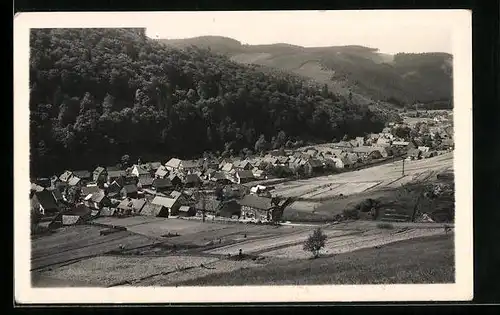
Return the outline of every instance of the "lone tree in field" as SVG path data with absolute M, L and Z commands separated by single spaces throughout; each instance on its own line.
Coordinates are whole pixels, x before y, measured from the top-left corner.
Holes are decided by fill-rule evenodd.
M 303 248 L 306 251 L 310 251 L 313 255 L 314 258 L 318 258 L 320 250 L 325 246 L 325 242 L 327 238 L 327 237 L 323 232 L 321 228 L 317 228 L 308 238 L 305 242 Z

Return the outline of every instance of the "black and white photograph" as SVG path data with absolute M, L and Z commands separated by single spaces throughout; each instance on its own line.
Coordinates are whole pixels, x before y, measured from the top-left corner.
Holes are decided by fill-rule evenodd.
M 306 11 L 23 13 L 14 19 L 15 171 L 15 247 L 16 297 L 27 302 L 190 302 L 464 300 L 472 299 L 472 161 L 471 129 L 472 89 L 470 12 L 463 10 L 370 10 L 362 11 Z

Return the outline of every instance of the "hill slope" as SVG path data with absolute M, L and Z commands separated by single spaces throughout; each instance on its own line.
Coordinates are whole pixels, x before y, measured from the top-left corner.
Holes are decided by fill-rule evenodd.
M 92 168 L 98 165 L 118 163 L 122 155 L 127 154 L 134 158 L 164 160 L 170 156 L 190 157 L 200 155 L 206 150 L 219 151 L 226 155 L 239 153 L 245 148 L 263 150 L 269 144 L 275 147 L 283 146 L 287 141 L 300 139 L 329 140 L 348 134 L 353 136 L 382 129 L 384 118 L 363 107 L 357 106 L 323 87 L 307 81 L 298 76 L 268 69 L 264 71 L 258 67 L 242 65 L 203 49 L 181 50 L 164 46 L 146 37 L 143 29 L 33 29 L 30 40 L 30 128 L 31 170 L 33 174 L 49 175 L 64 168 Z
M 195 38 L 171 40 L 159 39 L 161 43 L 179 48 L 194 46 L 209 48 L 214 52 L 226 54 L 233 60 L 243 64 L 255 64 L 272 67 L 296 73 L 313 79 L 321 83 L 326 83 L 331 90 L 348 97 L 350 91 L 358 103 L 371 103 L 375 101 L 387 101 L 397 105 L 412 104 L 416 102 L 425 103 L 439 101 L 449 102 L 452 98 L 452 56 L 446 53 L 398 54 L 394 56 L 380 53 L 376 49 L 359 46 L 318 47 L 308 48 L 286 44 L 260 45 L 244 45 L 233 39 L 216 36 L 204 36 Z

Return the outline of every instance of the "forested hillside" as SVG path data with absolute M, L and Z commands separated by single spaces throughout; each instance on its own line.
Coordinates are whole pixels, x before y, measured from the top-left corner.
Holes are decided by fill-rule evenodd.
M 379 53 L 378 49 L 359 46 L 307 47 L 284 44 L 262 45 L 244 45 L 233 39 L 216 36 L 204 36 L 179 40 L 168 40 L 160 39 L 160 42 L 173 47 L 182 48 L 192 46 L 208 48 L 215 52 L 227 55 L 235 61 L 245 64 L 257 64 L 273 67 L 303 75 L 328 85 L 332 91 L 346 95 L 353 93 L 359 100 L 368 104 L 374 101 L 386 101 L 398 106 L 407 106 L 416 103 L 435 104 L 442 107 L 443 102 L 450 109 L 453 92 L 452 87 L 452 56 L 445 53 L 434 53 L 412 54 L 401 53 L 394 56 Z
M 258 67 L 241 65 L 224 56 L 213 54 L 207 50 L 195 48 L 183 50 L 168 47 L 146 37 L 143 29 L 38 29 L 31 32 L 30 79 L 30 134 L 32 175 L 49 175 L 67 168 L 90 169 L 98 165 L 116 164 L 125 153 L 134 158 L 165 160 L 174 155 L 184 158 L 200 155 L 207 151 L 218 151 L 225 155 L 265 148 L 267 143 L 274 147 L 284 146 L 288 140 L 331 140 L 348 134 L 353 136 L 381 129 L 385 118 L 332 93 L 326 86 L 317 86 L 299 77 L 281 72 L 262 72 Z

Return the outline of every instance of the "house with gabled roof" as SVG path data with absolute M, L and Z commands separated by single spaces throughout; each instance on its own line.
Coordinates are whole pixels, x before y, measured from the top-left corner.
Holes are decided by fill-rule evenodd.
M 319 160 L 314 158 L 310 158 L 312 159 L 304 160 L 306 162 L 300 166 L 304 166 L 304 171 L 305 169 L 306 174 L 313 174 L 313 173 L 321 171 L 324 167 L 324 164 Z
M 332 165 L 336 168 L 340 168 L 338 169 L 344 168 L 344 163 L 341 158 L 333 157 L 329 157 L 325 159 L 325 163 L 330 164 L 328 165 Z
M 186 175 L 183 182 L 185 186 L 190 187 L 192 187 L 200 185 L 202 182 L 201 178 L 196 174 L 190 174 Z
M 392 141 L 391 140 L 391 139 L 384 137 L 379 137 L 375 143 L 376 144 L 372 144 L 372 146 L 390 146 Z
M 160 205 L 161 206 L 168 211 L 168 215 L 167 216 L 173 215 L 177 215 L 179 211 L 179 209 L 183 204 L 184 199 L 179 197 L 177 198 L 171 198 L 167 197 L 155 196 L 151 203 L 156 205 Z
M 42 190 L 44 191 L 35 192 L 31 198 L 31 202 L 32 206 L 39 210 L 42 215 L 49 215 L 57 213 L 61 210 L 60 209 L 52 193 L 47 190 Z
M 92 174 L 87 170 L 77 170 L 72 172 L 74 176 L 78 177 L 79 178 L 84 182 L 87 182 L 92 180 Z
M 183 179 L 179 174 L 175 173 L 171 173 L 168 177 L 173 186 L 173 187 L 177 187 L 182 185 Z
M 92 180 L 97 183 L 98 182 L 103 182 L 107 181 L 107 170 L 103 167 L 99 166 L 93 171 L 92 176 Z
M 122 170 L 118 170 L 116 171 L 107 171 L 107 181 L 108 183 L 112 183 L 113 181 L 122 182 L 125 176 L 126 176 L 126 172 Z
M 119 196 L 120 196 L 120 192 L 122 188 L 122 187 L 118 182 L 114 181 L 111 184 L 110 183 L 106 189 L 107 192 L 109 197 L 111 198 L 115 198 Z
M 136 164 L 134 165 L 133 165 L 131 170 L 130 173 L 132 175 L 139 178 L 144 177 L 151 177 L 151 174 L 152 170 L 149 164 L 139 164 L 141 165 Z
M 233 171 L 234 166 L 233 163 L 225 163 L 221 169 L 222 173 L 223 172 L 229 173 L 232 169 Z
M 266 220 L 270 220 L 270 212 L 273 207 L 272 200 L 271 198 L 267 198 L 258 196 L 256 195 L 250 194 L 245 196 L 237 202 L 241 205 L 241 216 L 244 218 L 252 218 L 258 220 L 264 221 Z
M 157 161 L 153 162 L 146 163 L 149 165 L 151 171 L 155 172 L 157 170 L 162 166 L 162 163 Z
M 254 176 L 253 172 L 250 170 L 237 170 L 235 174 L 235 180 L 237 184 L 241 184 L 249 182 L 255 179 Z
M 76 177 L 77 176 L 72 176 L 68 181 L 68 185 L 71 186 L 81 186 L 83 184 L 80 178 Z
M 158 192 L 163 192 L 172 188 L 173 186 L 172 182 L 167 178 L 157 178 L 153 180 L 152 187 Z
M 68 170 L 67 169 L 64 173 L 59 176 L 59 179 L 60 181 L 68 183 L 71 178 L 73 175 L 74 174 L 70 171 Z
M 72 208 L 68 210 L 62 212 L 57 215 L 52 221 L 49 226 L 52 227 L 73 225 L 82 224 L 92 218 L 92 210 L 83 204 L 77 204 Z
M 181 160 L 176 158 L 171 158 L 165 165 L 166 169 L 170 171 L 177 170 L 179 169 L 181 164 Z
M 196 171 L 201 170 L 203 166 L 202 161 L 198 160 L 182 160 L 180 164 L 180 169 L 188 173 L 192 173 Z
M 137 185 L 133 184 L 131 184 L 123 186 L 120 192 L 122 198 L 137 198 L 138 194 L 138 190 Z
M 143 199 L 139 199 L 127 198 L 123 200 L 122 200 L 117 207 L 118 211 L 122 214 L 124 215 L 139 214 L 143 208 L 147 201 Z
M 168 217 L 169 213 L 169 211 L 167 207 L 166 207 L 161 204 L 154 204 L 150 202 L 146 202 L 140 213 L 140 215 L 145 216 L 164 217 Z
M 211 181 L 222 184 L 229 184 L 231 181 L 231 179 L 229 175 L 221 171 L 215 173 L 211 176 L 210 181 Z
M 84 197 L 94 193 L 101 192 L 102 190 L 97 186 L 85 186 L 81 188 L 81 195 L 84 196 Z
M 236 161 L 233 166 L 235 169 L 240 170 L 250 170 L 252 167 L 251 163 L 247 160 L 242 160 L 240 161 Z
M 111 206 L 111 201 L 109 197 L 107 196 L 105 192 L 101 191 L 87 195 L 84 199 L 83 203 L 88 207 L 92 209 L 100 210 L 104 207 L 108 207 Z
M 152 187 L 153 181 L 154 183 L 154 178 L 153 178 L 149 176 L 142 176 L 138 178 L 138 181 L 137 186 L 142 189 L 148 188 Z
M 169 172 L 165 166 L 161 166 L 156 170 L 155 175 L 155 177 L 158 178 L 166 178 L 169 174 Z

